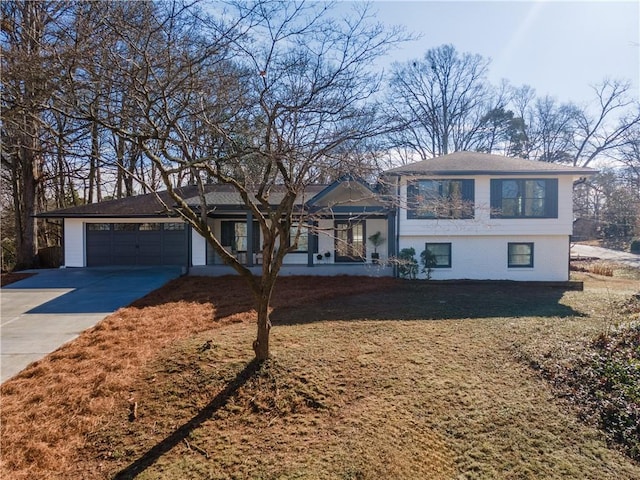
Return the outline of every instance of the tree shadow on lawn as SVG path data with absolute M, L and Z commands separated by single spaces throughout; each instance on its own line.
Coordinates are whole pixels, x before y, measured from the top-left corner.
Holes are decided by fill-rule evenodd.
M 576 316 L 581 317 L 585 314 L 559 302 L 567 290 L 556 286 L 524 286 L 516 284 L 484 284 L 480 283 L 462 284 L 431 284 L 425 281 L 405 281 L 396 287 L 390 290 L 338 298 L 294 308 L 276 308 L 270 317 L 275 325 L 286 325 L 328 320 L 441 320 L 474 318 L 569 317 Z
M 381 278 L 344 276 L 328 277 L 292 277 L 279 278 L 271 304 L 273 310 L 270 317 L 274 324 L 293 324 L 327 320 L 350 320 L 367 319 L 390 320 L 434 320 L 505 317 L 560 317 L 585 316 L 582 312 L 560 302 L 565 292 L 572 287 L 566 286 L 511 282 L 460 282 L 442 283 Z M 240 321 L 255 317 L 255 301 L 244 280 L 237 276 L 221 277 L 187 277 L 176 280 L 133 303 L 131 307 L 142 309 L 149 306 L 165 305 L 172 302 L 191 302 L 214 305 L 214 321 L 232 319 Z
M 206 421 L 213 417 L 215 413 L 226 405 L 226 404 L 247 381 L 260 370 L 260 364 L 257 360 L 253 359 L 245 367 L 231 382 L 203 408 L 196 415 L 150 449 L 136 460 L 115 475 L 113 479 L 118 480 L 134 479 L 150 467 L 163 456 L 183 441 L 189 437 L 190 433 L 197 429 Z

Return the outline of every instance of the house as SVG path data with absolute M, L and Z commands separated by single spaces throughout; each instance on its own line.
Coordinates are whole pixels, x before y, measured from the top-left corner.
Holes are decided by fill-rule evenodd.
M 177 265 L 202 274 L 224 274 L 233 272 L 204 238 L 179 217 L 167 192 L 160 192 L 68 208 L 40 214 L 41 218 L 63 218 L 63 263 L 65 267 L 87 267 L 118 265 Z M 384 264 L 391 252 L 386 242 L 378 251 L 380 260 L 374 264 L 370 255 L 376 248 L 367 238 L 378 231 L 384 238 L 394 238 L 393 232 L 388 237 L 388 228 L 396 224 L 387 220 L 395 214 L 367 184 L 346 176 L 330 185 L 310 185 L 296 201 L 297 208 L 305 211 L 312 225 L 302 225 L 296 251 L 286 254 L 282 273 L 323 275 L 352 274 L 379 276 L 393 274 L 393 268 Z M 246 209 L 239 194 L 231 185 L 206 185 L 205 196 L 209 226 L 226 250 L 234 255 L 240 262 L 258 273 L 262 262 L 260 230 L 251 212 Z M 201 203 L 196 186 L 178 188 L 179 193 L 193 208 L 200 208 Z M 272 204 L 279 204 L 285 191 L 274 185 L 269 198 Z
M 414 248 L 418 256 L 427 249 L 433 257 L 431 279 L 488 279 L 530 281 L 567 281 L 569 277 L 569 255 L 573 216 L 573 182 L 596 172 L 592 169 L 472 152 L 458 152 L 384 171 L 385 183 L 396 192 L 398 202 L 397 229 L 397 249 Z
M 452 154 L 392 169 L 383 173 L 377 189 L 348 176 L 328 185 L 310 185 L 296 201 L 296 208 L 307 213 L 296 250 L 285 257 L 282 274 L 331 274 L 394 275 L 392 259 L 401 249 L 413 248 L 419 261 L 421 251 L 429 251 L 432 259 L 431 279 L 487 279 L 568 281 L 569 240 L 572 230 L 572 199 L 573 181 L 596 172 L 591 169 L 553 164 L 472 152 L 457 152 Z M 64 266 L 69 267 L 117 265 L 179 265 L 199 273 L 220 274 L 232 272 L 205 240 L 178 216 L 166 191 L 39 214 L 44 218 L 62 218 L 64 222 Z M 234 189 L 226 185 L 208 185 L 205 194 L 208 224 L 223 246 L 242 263 L 258 272 L 261 266 L 260 229 Z M 189 205 L 198 206 L 200 201 L 195 187 L 183 187 L 180 192 Z M 275 186 L 269 199 L 276 205 L 284 193 Z M 369 237 L 380 231 L 381 245 L 373 245 Z

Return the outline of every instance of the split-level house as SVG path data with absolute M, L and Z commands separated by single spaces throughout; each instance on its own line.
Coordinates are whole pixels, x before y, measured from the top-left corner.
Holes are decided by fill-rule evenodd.
M 421 252 L 428 250 L 432 257 L 431 279 L 490 279 L 568 281 L 569 246 L 573 220 L 572 195 L 574 181 L 594 173 L 592 169 L 567 166 L 471 152 L 456 153 L 411 164 L 386 171 L 375 188 L 348 176 L 328 185 L 309 185 L 296 201 L 297 211 L 306 214 L 296 249 L 285 257 L 282 273 L 312 275 L 352 274 L 361 275 L 393 275 L 397 273 L 395 258 L 402 249 L 413 248 L 419 261 Z M 179 218 L 166 192 L 101 202 L 40 214 L 45 218 L 62 218 L 64 223 L 63 265 L 67 267 L 119 265 L 177 265 L 196 273 L 221 274 L 232 272 L 201 236 Z M 259 272 L 262 259 L 260 229 L 234 189 L 226 185 L 208 185 L 205 197 L 210 227 L 223 246 L 242 263 Z M 201 203 L 195 187 L 183 187 L 179 194 L 195 207 Z M 283 194 L 275 186 L 269 199 L 276 205 Z
M 497 279 L 529 281 L 565 281 L 569 279 L 569 255 L 573 221 L 573 184 L 580 179 L 595 173 L 592 169 L 472 152 L 458 152 L 388 170 L 384 173 L 385 183 L 395 190 L 398 201 L 397 212 L 397 249 L 413 248 L 418 255 L 425 250 L 430 251 L 434 258 L 431 279 Z

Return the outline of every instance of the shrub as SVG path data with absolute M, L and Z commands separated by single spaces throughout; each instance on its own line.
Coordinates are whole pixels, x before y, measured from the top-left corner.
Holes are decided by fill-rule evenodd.
M 631 242 L 630 247 L 630 251 L 631 253 L 640 254 L 640 239 L 633 239 Z
M 418 263 L 415 257 L 415 253 L 416 253 L 414 248 L 403 248 L 399 253 L 397 260 L 398 266 L 398 273 L 401 278 L 412 279 L 416 279 L 418 271 Z
M 421 259 L 421 263 L 423 267 L 422 272 L 426 274 L 427 281 L 431 279 L 433 269 L 437 264 L 435 255 L 429 250 L 425 250 L 420 254 Z
M 609 277 L 613 276 L 613 268 L 611 265 L 604 263 L 595 263 L 588 267 L 590 271 L 595 274 L 605 276 L 609 276 Z

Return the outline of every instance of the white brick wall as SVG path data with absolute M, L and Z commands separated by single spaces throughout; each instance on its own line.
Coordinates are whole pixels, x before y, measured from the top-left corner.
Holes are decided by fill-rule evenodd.
M 432 270 L 432 280 L 455 279 L 482 279 L 536 281 L 567 281 L 569 276 L 568 268 L 569 250 L 569 237 L 560 235 L 510 236 L 403 236 L 400 241 L 400 249 L 412 247 L 416 250 L 416 260 L 420 263 L 420 256 L 427 242 L 444 243 L 451 243 L 451 268 L 437 268 Z M 508 268 L 508 242 L 530 242 L 534 244 L 534 268 Z M 419 277 L 424 278 L 422 272 Z

